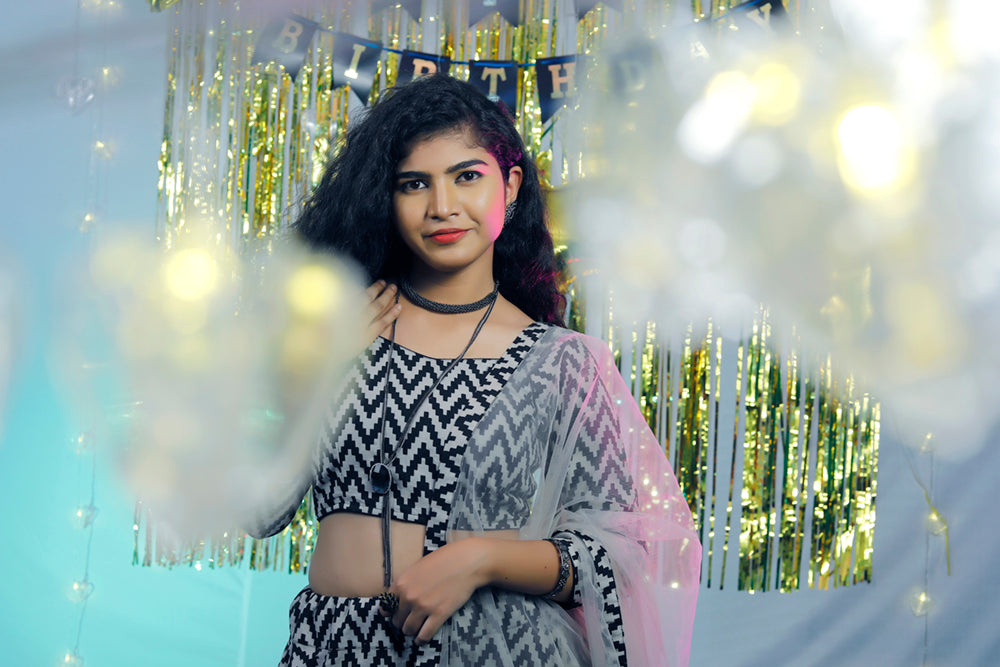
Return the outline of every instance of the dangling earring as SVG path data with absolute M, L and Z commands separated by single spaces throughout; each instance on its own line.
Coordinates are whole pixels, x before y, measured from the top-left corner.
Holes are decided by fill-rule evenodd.
M 505 226 L 509 225 L 512 221 L 516 213 L 517 207 L 517 201 L 516 199 L 506 206 L 504 224 Z

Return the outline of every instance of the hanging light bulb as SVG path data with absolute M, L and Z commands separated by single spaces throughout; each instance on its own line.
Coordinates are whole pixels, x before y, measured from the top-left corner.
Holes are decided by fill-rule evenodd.
M 74 518 L 78 526 L 83 529 L 90 527 L 94 522 L 98 511 L 97 507 L 91 504 L 88 504 L 77 508 L 74 513 Z
M 72 602 L 79 603 L 88 599 L 93 592 L 95 586 L 85 578 L 84 579 L 73 582 L 67 594 L 69 598 Z
M 59 664 L 69 667 L 81 667 L 85 664 L 83 658 L 74 650 L 66 652 Z
M 926 591 L 921 590 L 913 595 L 910 602 L 911 610 L 915 616 L 925 616 L 929 611 L 931 603 L 931 599 L 929 595 Z
M 83 431 L 73 438 L 72 443 L 74 450 L 77 454 L 83 454 L 88 453 L 93 450 L 93 433 L 90 431 Z

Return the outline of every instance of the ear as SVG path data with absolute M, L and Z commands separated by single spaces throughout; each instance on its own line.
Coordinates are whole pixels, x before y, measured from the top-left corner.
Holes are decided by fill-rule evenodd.
M 510 168 L 505 186 L 505 205 L 509 205 L 517 199 L 517 195 L 523 178 L 523 172 L 521 167 L 515 165 Z

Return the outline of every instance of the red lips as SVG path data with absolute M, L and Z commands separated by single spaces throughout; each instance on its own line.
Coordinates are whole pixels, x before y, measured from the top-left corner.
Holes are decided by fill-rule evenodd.
M 446 245 L 454 243 L 461 239 L 468 231 L 463 229 L 443 229 L 437 231 L 432 234 L 428 235 L 428 239 L 434 242 L 442 245 Z

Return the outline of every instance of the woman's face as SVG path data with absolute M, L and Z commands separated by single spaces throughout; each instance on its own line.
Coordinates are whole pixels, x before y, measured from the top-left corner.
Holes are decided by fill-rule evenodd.
M 512 167 L 506 183 L 497 162 L 487 150 L 476 145 L 474 138 L 466 128 L 420 140 L 398 165 L 393 200 L 395 223 L 400 235 L 420 267 L 441 273 L 454 273 L 479 264 L 492 271 L 493 243 L 502 231 L 506 205 L 516 199 L 522 173 L 519 167 Z

